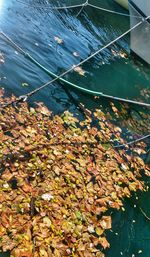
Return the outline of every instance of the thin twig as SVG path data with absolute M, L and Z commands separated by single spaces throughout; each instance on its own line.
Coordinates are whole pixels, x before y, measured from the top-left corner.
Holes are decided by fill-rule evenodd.
M 146 219 L 150 221 L 150 217 L 147 216 L 147 215 L 141 207 L 140 206 L 140 210 Z
M 128 142 L 124 144 L 119 144 L 121 145 L 114 146 L 114 148 L 119 148 L 124 147 L 128 145 L 132 145 L 136 143 L 144 140 L 150 137 L 150 134 L 147 134 L 149 135 L 143 136 L 141 138 Z

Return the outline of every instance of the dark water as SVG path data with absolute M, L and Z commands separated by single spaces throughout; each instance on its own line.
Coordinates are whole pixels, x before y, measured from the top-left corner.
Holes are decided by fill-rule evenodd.
M 77 17 L 79 9 L 64 11 L 51 10 L 42 8 L 31 8 L 14 0 L 0 0 L 0 29 L 10 37 L 21 47 L 35 58 L 48 69 L 58 74 L 72 66 L 88 56 L 99 48 L 106 44 L 129 28 L 129 18 L 118 16 L 93 9 L 87 6 L 81 14 Z M 150 67 L 140 61 L 129 55 L 129 37 L 126 37 L 107 50 L 84 65 L 83 68 L 86 72 L 85 77 L 81 77 L 73 72 L 65 78 L 83 87 L 120 97 L 132 99 L 138 99 L 141 101 L 150 102 L 150 95 L 144 96 L 142 92 L 144 88 L 150 91 Z M 150 191 L 139 195 L 139 199 L 133 198 L 125 203 L 126 207 L 125 212 L 113 212 L 113 218 L 114 222 L 113 227 L 113 232 L 109 232 L 108 234 L 112 247 L 106 251 L 106 257 L 117 257 L 121 256 L 130 257 L 139 256 L 146 257 L 150 257 L 150 222 L 141 212 L 140 207 L 142 207 L 146 214 L 150 217 Z M 0 50 L 3 54 L 6 62 L 0 66 L 0 85 L 4 87 L 7 94 L 13 93 L 18 96 L 28 92 L 48 81 L 50 77 L 16 51 L 0 37 Z M 76 108 L 63 89 L 57 83 L 45 89 L 30 99 L 31 104 L 35 101 L 44 101 L 46 105 L 56 113 L 61 112 L 66 109 L 76 112 Z M 97 104 L 106 103 L 106 99 L 100 99 L 98 103 L 91 97 L 76 91 L 71 91 L 74 97 L 85 103 L 90 108 Z M 100 0 L 91 1 L 90 3 L 120 11 L 125 11 L 110 0 L 104 1 Z M 25 4 L 40 5 L 44 6 L 48 1 L 40 0 L 24 0 Z M 84 1 L 63 0 L 60 5 L 78 4 Z M 116 52 L 122 51 L 127 53 L 127 58 L 112 55 L 112 50 Z M 58 45 L 54 39 L 55 35 L 63 40 L 64 44 Z M 51 6 L 55 5 L 60 2 L 54 0 L 49 2 Z M 73 56 L 73 52 L 78 52 L 80 56 L 78 57 Z M 27 83 L 29 87 L 23 87 L 21 83 Z

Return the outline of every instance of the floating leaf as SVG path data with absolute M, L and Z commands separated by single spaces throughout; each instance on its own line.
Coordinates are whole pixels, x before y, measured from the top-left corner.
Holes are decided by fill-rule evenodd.
M 3 250 L 10 250 L 12 256 L 17 257 L 23 256 L 30 257 L 51 256 L 49 257 L 74 256 L 105 257 L 99 249 L 100 244 L 104 249 L 110 246 L 105 236 L 105 231 L 111 228 L 111 215 L 106 215 L 106 211 L 110 208 L 120 209 L 124 210 L 123 203 L 123 198 L 132 196 L 132 191 L 142 190 L 146 190 L 146 188 L 141 180 L 141 171 L 145 170 L 145 174 L 149 175 L 150 171 L 149 166 L 145 164 L 140 155 L 146 153 L 147 147 L 146 142 L 135 143 L 134 148 L 130 147 L 130 151 L 126 151 L 124 148 L 116 149 L 112 146 L 114 140 L 123 144 L 125 140 L 122 134 L 123 129 L 111 122 L 111 115 L 105 112 L 101 106 L 101 110 L 95 110 L 94 115 L 90 111 L 86 111 L 87 119 L 81 121 L 71 113 L 67 111 L 60 116 L 51 114 L 47 107 L 42 103 L 38 103 L 35 108 L 29 107 L 27 103 L 23 102 L 16 107 L 10 105 L 0 111 L 0 168 L 2 172 L 0 179 L 0 248 Z M 16 100 L 15 96 L 4 98 L 4 90 L 0 89 L 0 104 L 7 102 Z M 116 120 L 120 114 L 120 110 L 112 103 L 111 105 L 115 113 Z M 86 110 L 85 106 L 81 104 L 82 108 Z M 123 109 L 124 114 L 129 111 Z M 144 118 L 148 120 L 148 114 Z
M 50 194 L 52 193 L 46 193 L 42 195 L 41 194 L 41 198 L 46 201 L 49 201 L 53 199 L 54 197 Z
M 63 42 L 63 40 L 57 36 L 55 36 L 54 39 L 57 43 L 58 44 L 62 44 Z
M 30 85 L 27 83 L 22 83 L 23 88 L 24 87 L 28 87 Z
M 100 236 L 104 233 L 104 229 L 103 229 L 99 227 L 98 226 L 95 230 L 96 234 L 99 236 Z
M 100 222 L 101 227 L 104 229 L 111 229 L 112 226 L 111 225 L 112 223 L 111 216 L 103 216 Z
M 84 76 L 85 75 L 85 71 L 81 68 L 83 67 L 77 66 L 74 65 L 73 67 L 75 72 L 77 72 L 79 75 Z
M 43 219 L 43 223 L 46 224 L 47 227 L 50 227 L 52 223 L 51 224 L 51 220 L 47 217 L 44 217 Z
M 80 56 L 78 52 L 73 52 L 73 54 L 75 57 L 79 57 Z
M 94 227 L 95 226 L 92 225 L 88 226 L 88 229 L 89 233 L 94 233 L 95 231 Z
M 104 249 L 111 247 L 110 246 L 110 245 L 106 238 L 104 237 L 102 237 L 98 240 L 100 240 L 100 243 Z

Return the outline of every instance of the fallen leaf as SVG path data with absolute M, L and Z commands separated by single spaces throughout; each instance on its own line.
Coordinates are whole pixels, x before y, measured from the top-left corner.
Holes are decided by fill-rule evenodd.
M 73 54 L 75 57 L 79 57 L 80 56 L 78 52 L 73 52 Z
M 63 40 L 57 36 L 55 36 L 54 39 L 57 43 L 58 44 L 62 44 L 63 42 Z
M 85 71 L 81 68 L 83 67 L 78 67 L 80 66 L 73 65 L 74 71 L 78 73 L 79 75 L 84 76 L 85 75 Z

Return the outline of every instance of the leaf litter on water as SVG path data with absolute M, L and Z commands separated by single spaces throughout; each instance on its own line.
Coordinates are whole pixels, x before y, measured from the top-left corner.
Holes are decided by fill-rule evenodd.
M 0 180 L 0 247 L 3 252 L 10 251 L 12 256 L 16 257 L 65 256 L 76 257 L 80 256 L 87 257 L 104 257 L 103 249 L 111 247 L 104 232 L 112 227 L 112 218 L 108 211 L 111 208 L 118 209 L 123 209 L 123 198 L 131 196 L 133 191 L 142 190 L 147 190 L 141 176 L 141 171 L 145 170 L 145 174 L 150 175 L 150 170 L 149 166 L 145 164 L 141 157 L 146 148 L 146 144 L 142 142 L 136 146 L 136 151 L 131 155 L 122 148 L 118 151 L 109 143 L 114 135 L 125 143 L 122 137 L 122 130 L 107 119 L 106 114 L 101 110 L 95 110 L 94 115 L 97 122 L 97 127 L 92 125 L 92 118 L 88 118 L 81 122 L 72 114 L 67 111 L 61 116 L 56 115 L 52 116 L 51 113 L 43 103 L 38 103 L 36 108 L 30 108 L 26 102 L 19 104 L 18 109 L 13 106 L 9 106 L 0 111 L 0 167 L 1 171 Z M 0 104 L 15 99 L 15 97 L 7 98 L 3 97 L 4 92 L 1 88 L 0 93 Z M 119 116 L 119 110 L 113 105 L 114 114 Z

